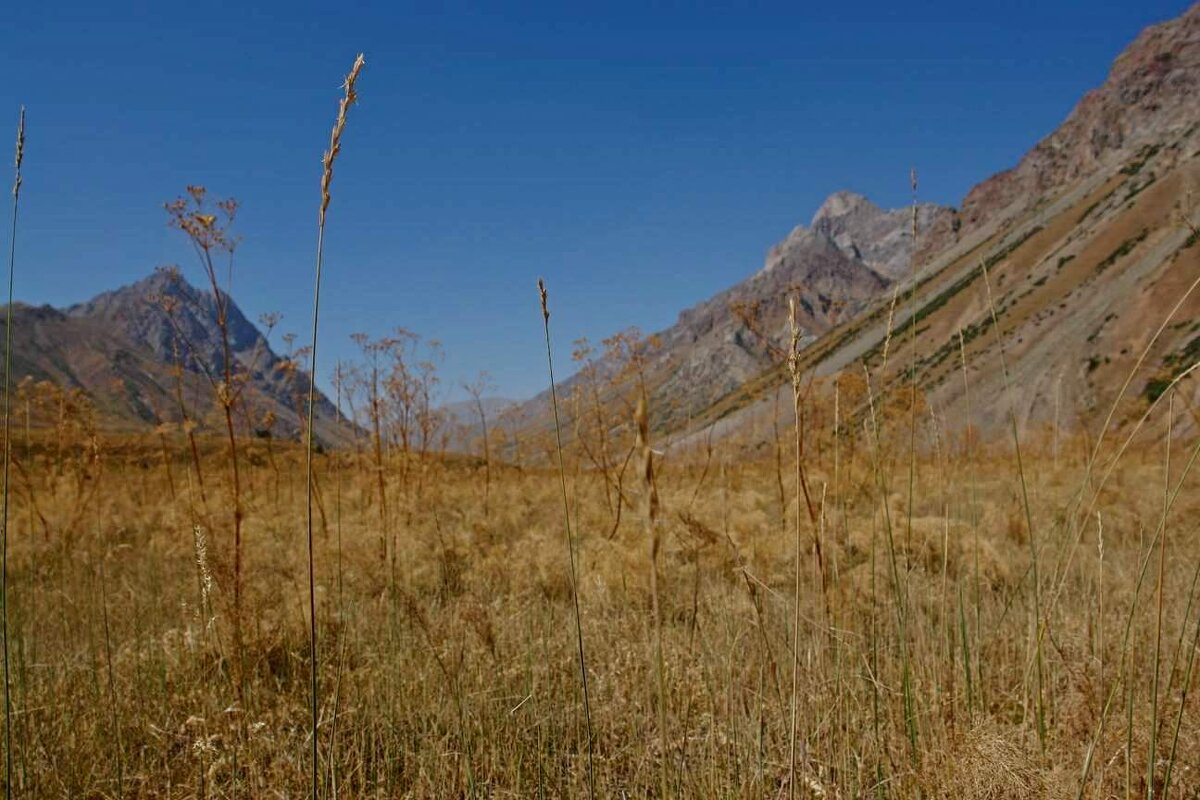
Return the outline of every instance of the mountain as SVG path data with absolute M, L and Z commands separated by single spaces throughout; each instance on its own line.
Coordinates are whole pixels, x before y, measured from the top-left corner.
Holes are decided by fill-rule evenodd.
M 907 277 L 912 266 L 910 242 L 912 236 L 913 208 L 906 208 L 884 211 L 863 196 L 842 190 L 830 196 L 817 211 L 810 226 L 813 231 L 830 239 L 847 255 L 861 261 L 890 282 Z M 918 231 L 926 231 L 936 226 L 941 226 L 955 216 L 954 211 L 929 203 L 917 205 L 915 223 Z
M 962 215 L 967 225 L 975 225 L 1028 208 L 1038 199 L 1108 167 L 1128 161 L 1140 149 L 1160 147 L 1185 135 L 1190 139 L 1197 122 L 1196 96 L 1200 86 L 1197 64 L 1200 59 L 1200 5 L 1194 5 L 1179 18 L 1146 29 L 1116 59 L 1105 82 L 1082 98 L 1063 123 L 1028 152 L 1014 168 L 1000 173 L 974 187 L 964 199 Z
M 879 391 L 904 384 L 914 363 L 920 387 L 939 417 L 994 430 L 1004 421 L 1009 402 L 999 365 L 1002 345 L 1021 425 L 1055 421 L 1068 426 L 1102 417 L 1168 311 L 1184 299 L 1150 350 L 1129 391 L 1123 414 L 1137 416 L 1166 384 L 1200 359 L 1200 291 L 1184 294 L 1200 273 L 1200 247 L 1193 226 L 1200 224 L 1200 102 L 1200 4 L 1178 18 L 1146 29 L 1118 56 L 1103 84 L 1085 95 L 1057 129 L 1034 146 L 1014 167 L 984 180 L 968 192 L 960 209 L 916 205 L 916 243 L 913 238 L 913 207 L 884 211 L 860 195 L 841 191 L 826 199 L 807 227 L 799 226 L 769 252 L 764 268 L 738 284 L 682 313 L 675 325 L 662 332 L 644 370 L 657 435 L 683 441 L 715 431 L 752 441 L 765 429 L 787 382 L 777 348 L 787 340 L 787 295 L 798 296 L 804 349 L 800 367 L 818 383 L 846 371 L 861 378 L 865 362 Z M 527 419 L 544 419 L 544 395 L 516 409 Z M 1180 399 L 1200 409 L 1200 380 L 1181 386 Z M 987 265 L 1001 338 L 994 331 L 981 265 Z M 576 374 L 559 389 L 567 398 L 583 379 Z M 970 390 L 963 389 L 960 335 Z M 610 377 L 613 367 L 601 360 L 596 374 Z M 884 373 L 884 346 L 891 348 Z
M 888 293 L 896 278 L 910 271 L 912 208 L 883 210 L 859 194 L 842 191 L 827 198 L 808 226 L 799 225 L 769 251 L 760 269 L 724 291 L 680 313 L 674 325 L 651 336 L 643 371 L 657 428 L 677 429 L 776 363 L 788 336 L 788 296 L 797 298 L 797 320 L 805 342 L 812 342 L 864 308 L 873 300 Z M 548 419 L 548 397 L 545 393 L 505 411 L 508 418 L 532 420 L 536 429 Z M 954 211 L 931 204 L 917 206 L 918 225 L 948 224 Z M 618 368 L 614 358 L 601 356 L 595 364 L 595 375 L 610 379 Z M 562 382 L 559 396 L 568 397 L 583 385 L 584 371 Z
M 181 419 L 180 396 L 191 419 L 209 427 L 219 424 L 214 385 L 223 374 L 224 352 L 218 320 L 218 304 L 212 292 L 197 289 L 175 271 L 161 270 L 140 281 L 64 309 L 19 305 L 14 308 L 14 380 L 50 381 L 62 388 L 80 390 L 90 399 L 102 426 L 130 429 Z M 261 433 L 269 426 L 273 436 L 295 436 L 302 427 L 298 413 L 307 387 L 307 376 L 273 351 L 265 337 L 228 295 L 223 294 L 234 374 L 242 377 L 244 403 L 239 405 L 239 425 Z M 341 436 L 333 405 L 322 394 L 317 400 L 315 434 L 323 441 L 337 441 Z
M 918 221 L 917 275 L 897 285 L 897 304 L 881 296 L 806 348 L 801 365 L 813 379 L 828 379 L 844 370 L 861 377 L 865 362 L 882 392 L 890 385 L 907 385 L 909 368 L 915 363 L 918 383 L 939 417 L 996 431 L 1005 421 L 1010 402 L 999 361 L 1007 365 L 1013 407 L 1022 426 L 1094 424 L 1104 418 L 1143 351 L 1147 353 L 1127 392 L 1115 422 L 1135 420 L 1168 384 L 1200 359 L 1200 290 L 1189 291 L 1200 275 L 1200 102 L 1200 4 L 1177 19 L 1148 28 L 1117 58 L 1104 84 L 1085 95 L 1063 123 L 1011 168 L 970 189 L 959 213 Z M 725 432 L 752 430 L 766 418 L 785 379 L 777 368 L 734 390 L 693 421 L 692 432 L 715 422 Z M 1176 393 L 1181 407 L 1192 408 L 1192 428 L 1200 424 L 1200 381 L 1188 379 Z M 994 325 L 981 265 L 987 266 L 998 326 Z M 883 374 L 883 353 L 891 319 L 889 370 Z M 837 201 L 838 211 L 854 204 Z

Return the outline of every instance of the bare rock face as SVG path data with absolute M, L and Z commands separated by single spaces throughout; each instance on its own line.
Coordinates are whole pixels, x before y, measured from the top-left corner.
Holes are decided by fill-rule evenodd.
M 66 309 L 69 317 L 96 319 L 149 348 L 157 359 L 169 364 L 178 356 L 186 368 L 198 370 L 200 364 L 221 371 L 224 358 L 220 329 L 217 324 L 217 303 L 211 291 L 202 291 L 172 272 L 161 270 L 133 284 L 103 293 L 89 300 Z M 264 361 L 267 353 L 271 362 L 259 364 L 269 370 L 277 365 L 278 360 L 257 328 L 248 320 L 234 301 L 224 294 L 231 348 L 235 359 L 249 366 L 251 361 Z M 169 316 L 163 306 L 164 300 L 172 305 L 173 311 Z
M 850 257 L 859 260 L 888 280 L 895 281 L 907 276 L 912 268 L 913 208 L 904 208 L 884 211 L 862 195 L 844 191 L 830 196 L 820 208 L 812 220 L 811 229 L 828 237 Z M 953 210 L 925 202 L 916 206 L 916 226 L 918 239 L 937 224 L 953 216 Z
M 659 344 L 647 369 L 647 384 L 652 387 L 651 405 L 657 425 L 668 427 L 684 422 L 690 415 L 708 407 L 777 363 L 788 338 L 788 298 L 797 300 L 797 319 L 807 344 L 887 292 L 895 280 L 908 274 L 910 266 L 912 209 L 883 210 L 858 193 L 838 192 L 828 198 L 817 212 L 810 227 L 798 226 L 782 241 L 770 249 L 761 269 L 728 289 L 680 313 L 677 323 L 657 334 Z M 917 206 L 918 230 L 954 213 L 949 209 L 928 204 Z M 541 396 L 524 405 L 525 416 L 536 419 L 546 400 Z M 568 379 L 561 388 L 565 395 L 575 386 L 575 379 Z
M 945 419 L 993 430 L 1008 423 L 1010 407 L 1022 426 L 1099 424 L 1131 377 L 1116 419 L 1134 420 L 1195 362 L 1200 352 L 1200 293 L 1189 291 L 1200 268 L 1200 206 L 1195 196 L 1200 173 L 1200 4 L 1176 19 L 1144 30 L 1117 59 L 1104 83 L 1081 99 L 1059 128 L 1034 146 L 1013 168 L 983 181 L 968 193 L 960 213 L 918 208 L 917 264 L 922 282 L 893 322 L 915 332 L 898 343 L 887 373 L 880 355 L 892 324 L 891 310 L 883 298 L 861 307 L 837 330 L 811 350 L 811 374 L 821 379 L 867 363 L 879 385 L 908 379 L 905 365 L 914 364 L 917 384 Z M 905 278 L 907 210 L 885 212 L 856 195 L 838 193 L 821 206 L 810 228 L 799 228 L 772 252 L 767 271 L 786 270 L 787 253 L 813 235 L 822 235 L 849 258 L 897 281 Z M 691 431 L 716 423 L 726 432 L 759 430 L 781 376 L 760 376 L 751 387 L 696 418 Z M 1200 405 L 1200 384 L 1193 380 L 1172 390 Z M 980 264 L 987 265 L 991 283 L 982 285 Z M 1003 344 L 1008 373 L 997 370 Z
M 1155 146 L 1163 142 L 1182 139 L 1191 145 L 1183 150 L 1193 150 L 1197 139 L 1197 99 L 1200 88 L 1200 3 L 1178 18 L 1146 29 L 1115 61 L 1104 84 L 1086 94 L 1059 128 L 1036 145 L 1014 168 L 998 174 L 975 187 L 964 200 L 962 214 L 965 226 L 974 226 L 995 217 L 1014 215 L 1048 192 L 1071 183 L 1104 166 L 1128 159 L 1142 148 Z
M 860 194 L 844 191 L 831 195 L 818 209 L 809 227 L 797 226 L 785 239 L 770 249 L 761 270 L 733 287 L 683 312 L 675 325 L 660 334 L 664 361 L 672 363 L 662 384 L 663 399 L 672 407 L 697 408 L 715 401 L 757 375 L 776 360 L 788 337 L 788 297 L 796 298 L 798 323 L 809 342 L 857 313 L 910 272 L 912 247 L 912 208 L 883 210 Z M 917 205 L 917 233 L 954 213 L 949 209 L 930 204 Z M 753 312 L 753 324 L 747 322 L 746 311 Z
M 224 349 L 217 319 L 217 302 L 211 291 L 199 290 L 177 274 L 159 271 L 140 281 L 102 294 L 65 309 L 16 307 L 15 377 L 51 381 L 66 389 L 80 389 L 91 399 L 105 426 L 131 427 L 179 419 L 178 384 L 182 381 L 190 418 L 202 421 L 215 410 L 214 394 L 207 375 L 218 381 L 224 369 Z M 286 368 L 286 361 L 274 352 L 261 331 L 249 321 L 230 296 L 223 295 L 234 373 L 245 379 L 254 418 L 238 422 L 254 427 L 267 412 L 276 419 L 274 435 L 293 436 L 302 426 L 297 411 L 298 387 L 307 388 L 305 373 Z M 320 440 L 333 441 L 340 437 L 335 408 L 325 396 L 317 397 L 315 433 Z M 174 374 L 177 366 L 183 369 L 179 378 Z
M 782 347 L 787 336 L 788 297 L 797 298 L 797 321 L 809 339 L 821 334 L 887 289 L 889 282 L 855 255 L 853 247 L 842 247 L 829 236 L 813 230 L 798 228 L 770 252 L 762 269 L 741 283 L 681 313 L 675 325 L 659 334 L 664 362 L 673 362 L 670 374 L 663 383 L 663 391 L 672 401 L 687 396 L 690 402 L 710 403 L 761 372 L 771 361 L 771 349 Z

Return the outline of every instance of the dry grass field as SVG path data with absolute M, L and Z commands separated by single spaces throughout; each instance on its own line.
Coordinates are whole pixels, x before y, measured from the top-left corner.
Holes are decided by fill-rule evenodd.
M 602 473 L 566 452 L 565 487 L 577 552 L 578 600 L 589 693 L 591 754 L 581 685 L 561 486 L 557 469 L 387 451 L 379 472 L 369 443 L 317 457 L 316 563 L 321 797 L 583 797 L 660 797 L 1106 797 L 1192 795 L 1200 785 L 1200 715 L 1193 697 L 1198 624 L 1195 445 L 1166 438 L 1166 404 L 1115 463 L 1124 436 L 1110 435 L 1089 471 L 1090 444 L 1081 436 L 1029 433 L 1019 469 L 1010 442 L 951 437 L 919 421 L 913 438 L 906 418 L 828 433 L 805 461 L 816 526 L 794 491 L 794 455 L 778 466 L 713 450 L 669 455 L 654 465 L 657 506 L 650 520 L 645 482 L 625 480 L 628 507 L 616 525 Z M 200 438 L 195 458 L 178 428 L 150 438 L 103 436 L 70 416 L 54 429 L 15 434 L 9 568 L 13 789 L 19 797 L 298 797 L 310 792 L 309 644 L 302 447 L 248 441 L 240 453 L 245 546 L 240 623 L 235 611 L 229 462 L 221 440 Z M 653 595 L 651 541 L 661 540 Z M 825 591 L 813 548 L 821 536 Z

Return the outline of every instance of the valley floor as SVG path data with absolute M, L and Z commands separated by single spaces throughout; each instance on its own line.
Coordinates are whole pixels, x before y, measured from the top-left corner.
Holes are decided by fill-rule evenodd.
M 568 461 L 565 488 L 577 550 L 578 600 L 588 692 L 585 710 L 559 473 L 547 468 L 394 457 L 377 472 L 367 452 L 320 457 L 315 535 L 321 797 L 586 797 L 592 782 L 596 797 L 780 797 L 824 797 L 1095 797 L 1193 794 L 1200 786 L 1200 709 L 1196 700 L 1200 513 L 1192 442 L 1135 441 L 1113 467 L 1120 436 L 1103 443 L 1091 469 L 1083 440 L 1029 438 L 1020 468 L 1007 442 L 934 441 L 910 460 L 906 427 L 876 441 L 844 437 L 812 454 L 805 475 L 814 514 L 797 497 L 794 461 L 744 463 L 718 453 L 657 465 L 658 516 L 651 521 L 632 467 L 617 483 Z M 302 453 L 257 443 L 240 453 L 244 564 L 236 567 L 228 463 L 217 443 L 202 449 L 198 473 L 183 442 L 170 437 L 120 445 L 15 445 L 9 579 L 12 781 L 16 797 L 77 798 L 301 797 L 311 793 L 308 595 Z M 662 540 L 651 590 L 653 532 Z

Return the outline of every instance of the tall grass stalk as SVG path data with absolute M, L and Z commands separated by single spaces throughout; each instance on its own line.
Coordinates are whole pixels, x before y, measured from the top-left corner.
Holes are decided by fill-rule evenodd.
M 911 195 L 911 208 L 909 253 L 910 279 L 909 300 L 910 312 L 908 325 L 910 358 L 909 373 L 910 396 L 908 486 L 908 494 L 906 512 L 905 555 L 906 571 L 905 576 L 906 586 L 912 569 L 911 560 L 912 545 L 913 509 L 915 501 L 916 460 L 917 380 L 917 364 L 916 325 L 917 306 L 916 243 L 918 227 L 917 189 L 918 185 L 916 168 L 911 168 L 910 173 Z
M 25 140 L 25 110 L 23 106 L 20 111 L 16 138 L 12 212 L 5 329 L 5 358 L 3 414 L 4 446 L 2 515 L 0 515 L 0 613 L 4 669 L 4 702 L 5 798 L 11 798 L 13 778 L 12 737 L 12 708 L 10 688 L 8 568 L 8 529 L 10 498 L 11 426 L 11 379 L 12 361 L 13 303 L 17 229 Z
M 1163 319 L 1143 348 L 1113 400 L 1085 463 L 1078 487 L 1068 507 L 1067 519 L 1068 533 L 1064 547 L 1066 552 L 1059 556 L 1057 563 L 1062 565 L 1058 570 L 1058 583 L 1049 600 L 1046 611 L 1047 618 L 1052 614 L 1065 586 L 1075 554 L 1082 540 L 1084 532 L 1083 520 L 1090 518 L 1103 486 L 1104 480 L 1091 492 L 1091 500 L 1081 514 L 1088 487 L 1092 485 L 1093 468 L 1098 460 L 1102 444 L 1111 426 L 1120 403 L 1128 391 L 1135 377 L 1159 340 L 1179 311 L 1200 286 L 1200 276 L 1197 276 L 1179 296 L 1176 302 Z M 1194 237 L 1200 232 L 1190 219 L 1184 218 L 1183 225 Z M 1179 382 L 1183 377 L 1198 365 L 1194 365 L 1171 381 L 1169 389 Z M 1120 452 L 1111 462 L 1109 473 L 1115 468 L 1120 457 Z M 1140 426 L 1140 421 L 1127 440 L 1126 447 Z M 1151 403 L 1151 408 L 1161 399 L 1161 395 Z M 1147 409 L 1144 419 L 1152 409 Z
M 343 572 L 342 510 L 343 488 L 343 459 L 335 453 L 335 490 L 336 576 L 337 598 L 336 628 L 339 651 L 334 683 L 334 694 L 332 705 L 328 751 L 329 755 L 329 777 L 330 797 L 335 800 L 338 796 L 336 747 L 341 699 L 341 685 L 347 639 L 344 623 L 345 617 Z M 344 387 L 342 365 L 339 360 L 335 370 L 336 421 L 340 427 L 343 423 L 342 400 Z
M 872 471 L 883 512 L 883 525 L 886 537 L 901 660 L 902 680 L 901 688 L 906 732 L 910 748 L 910 761 L 915 766 L 918 759 L 918 735 L 912 669 L 908 630 L 908 610 L 906 585 L 901 579 L 898 560 L 896 555 L 895 534 L 889 500 L 890 494 L 881 461 L 881 433 L 869 371 L 863 363 L 866 382 L 870 439 L 872 443 Z M 872 569 L 872 583 L 874 580 L 874 569 Z M 874 568 L 874 554 L 871 561 Z
M 1034 616 L 1033 639 L 1033 656 L 1036 670 L 1035 701 L 1036 728 L 1040 747 L 1044 755 L 1046 744 L 1046 727 L 1043 682 L 1044 670 L 1042 650 L 1042 619 L 1037 540 L 1033 524 L 1026 477 L 1024 467 L 1014 399 L 1006 361 L 1003 339 L 999 324 L 986 262 L 981 262 L 981 268 L 984 279 L 988 305 L 997 342 L 1001 373 L 1008 403 L 1008 414 L 1021 492 L 1021 498 L 1027 530 L 1031 562 L 1030 571 Z
M 99 561 L 99 578 L 104 638 L 107 685 L 108 690 L 117 774 L 118 797 L 125 797 L 124 784 L 123 746 L 118 703 L 116 694 L 113 667 L 113 655 L 107 597 L 107 578 L 104 567 L 106 556 L 102 556 Z
M 803 553 L 800 503 L 804 486 L 801 473 L 803 461 L 802 443 L 800 374 L 798 366 L 799 330 L 797 323 L 795 297 L 789 297 L 789 317 L 790 339 L 787 363 L 791 379 L 795 417 L 796 479 L 797 512 L 795 519 L 795 577 L 793 605 L 792 670 L 792 682 L 790 702 L 789 769 L 789 798 L 795 799 L 797 783 L 796 764 L 797 759 L 796 746 L 798 719 L 799 649 L 802 560 Z M 820 559 L 820 540 L 818 535 L 816 549 L 818 564 Z M 823 569 L 819 567 L 823 589 Z
M 1185 483 L 1200 455 L 1200 441 L 1197 442 L 1169 495 L 1158 524 L 1151 538 L 1150 547 L 1142 559 L 1127 616 L 1120 650 L 1121 664 L 1119 673 L 1113 681 L 1099 717 L 1094 734 L 1086 753 L 1076 800 L 1082 800 L 1087 784 L 1096 751 L 1118 690 L 1127 679 L 1127 665 L 1130 660 L 1125 658 L 1137 604 L 1146 573 L 1154 550 L 1163 535 L 1168 515 L 1181 493 Z M 1184 693 L 1186 698 L 1186 683 Z
M 570 586 L 571 586 L 580 674 L 587 738 L 588 777 L 589 797 L 594 800 L 596 796 L 595 785 L 592 723 L 588 679 L 579 598 L 575 541 L 570 522 L 570 504 L 566 482 L 566 475 L 557 392 L 553 368 L 552 350 L 549 323 L 548 293 L 543 280 L 538 278 L 538 287 L 543 324 L 555 434 L 555 440 L 563 508 L 563 522 L 568 553 Z
M 980 569 L 980 535 L 978 481 L 977 472 L 978 466 L 974 448 L 974 443 L 970 437 L 971 424 L 974 417 L 967 366 L 964 335 L 961 327 L 957 332 L 967 418 L 966 456 L 969 464 L 969 480 L 970 488 L 969 501 L 971 508 L 970 518 L 972 530 L 973 546 L 973 577 L 976 650 L 976 660 L 975 669 L 979 694 L 979 707 L 984 709 L 982 662 L 982 585 Z M 966 651 L 966 641 L 964 637 L 964 657 L 969 661 L 969 655 Z M 968 662 L 968 690 L 971 687 Z M 963 632 L 965 638 L 965 626 Z
M 1200 642 L 1200 616 L 1198 616 L 1196 627 L 1188 652 L 1187 665 L 1183 674 L 1180 699 L 1173 731 L 1171 749 L 1165 767 L 1161 796 L 1167 798 L 1177 753 L 1181 728 L 1190 688 L 1196 652 Z M 1200 578 L 1200 561 L 1194 571 L 1187 609 L 1184 618 L 1184 624 L 1181 628 L 1178 646 L 1176 650 L 1177 655 L 1182 648 L 1185 640 L 1187 622 L 1189 618 L 1198 578 Z
M 331 200 L 330 190 L 335 160 L 341 149 L 341 141 L 349 109 L 356 101 L 355 85 L 364 65 L 364 57 L 360 52 L 343 84 L 344 93 L 332 131 L 329 149 L 324 153 L 319 213 L 310 348 L 311 361 L 310 365 L 305 436 L 306 480 L 306 517 L 310 650 L 311 752 L 311 792 L 314 800 L 319 796 L 319 744 L 318 639 L 315 590 L 314 541 L 314 462 L 313 455 L 319 309 L 327 209 Z
M 669 734 L 667 726 L 667 697 L 663 648 L 662 613 L 659 594 L 658 575 L 658 559 L 661 542 L 659 519 L 659 500 L 654 474 L 653 452 L 650 446 L 647 402 L 644 394 L 638 401 L 635 411 L 636 442 L 642 462 L 641 467 L 644 497 L 644 521 L 649 541 L 649 572 L 654 635 L 654 665 L 657 688 L 657 711 L 661 746 L 660 769 L 661 797 L 666 798 L 670 795 L 668 766 L 669 752 Z
M 1154 778 L 1158 739 L 1159 699 L 1163 623 L 1164 585 L 1166 566 L 1166 556 L 1168 540 L 1165 521 L 1170 499 L 1170 481 L 1171 447 L 1173 435 L 1174 391 L 1172 391 L 1168 403 L 1168 414 L 1164 464 L 1163 504 L 1164 526 L 1162 539 L 1159 546 L 1159 560 L 1157 582 L 1157 614 L 1155 632 L 1155 646 L 1153 656 L 1153 673 L 1150 705 L 1149 748 L 1147 770 L 1147 799 L 1154 800 Z

